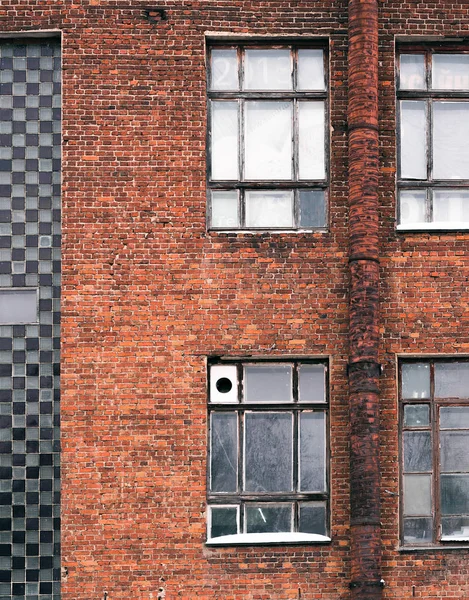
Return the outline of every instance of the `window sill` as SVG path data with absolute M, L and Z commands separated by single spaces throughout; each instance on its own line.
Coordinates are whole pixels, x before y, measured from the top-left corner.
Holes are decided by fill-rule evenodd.
M 234 545 L 262 545 L 285 544 L 300 544 L 327 543 L 331 542 L 331 538 L 323 535 L 297 532 L 280 532 L 276 533 L 262 533 L 238 534 L 222 536 L 207 540 L 206 545 L 211 546 Z
M 469 231 L 469 223 L 458 221 L 446 221 L 448 222 L 432 223 L 427 223 L 397 224 L 397 231 L 416 231 L 420 232 L 433 231 Z
M 465 542 L 465 540 L 458 538 L 447 538 L 442 540 L 444 542 L 451 542 L 453 543 L 434 545 L 410 546 L 399 546 L 398 551 L 402 553 L 428 552 L 453 551 L 469 550 L 469 545 L 464 543 L 455 543 L 458 542 Z
M 329 232 L 328 228 L 316 228 L 294 229 L 276 229 L 272 228 L 258 229 L 219 229 L 211 228 L 207 231 L 211 234 L 245 234 L 249 235 L 264 234 L 317 234 L 315 233 L 324 234 Z

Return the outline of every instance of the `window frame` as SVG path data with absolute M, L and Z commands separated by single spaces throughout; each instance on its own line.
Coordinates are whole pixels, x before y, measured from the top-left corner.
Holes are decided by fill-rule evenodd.
M 430 547 L 439 548 L 460 546 L 469 547 L 469 536 L 465 538 L 454 535 L 444 535 L 442 531 L 442 520 L 440 482 L 442 472 L 440 442 L 440 431 L 469 431 L 469 427 L 465 429 L 440 428 L 440 409 L 446 407 L 462 407 L 469 408 L 469 393 L 467 398 L 449 397 L 436 397 L 435 390 L 435 365 L 445 363 L 464 363 L 469 365 L 469 357 L 445 357 L 437 358 L 424 356 L 422 357 L 400 357 L 398 363 L 398 391 L 399 413 L 399 467 L 400 475 L 399 479 L 400 497 L 399 516 L 400 546 L 403 550 L 410 549 L 422 549 Z M 419 475 L 427 473 L 431 476 L 430 495 L 431 514 L 408 514 L 412 518 L 429 518 L 433 520 L 431 540 L 406 542 L 404 536 L 405 502 L 404 481 L 405 473 Z M 424 471 L 405 471 L 404 458 L 404 434 L 408 432 L 430 432 L 431 468 Z M 403 398 L 402 367 L 411 364 L 429 364 L 429 374 L 430 396 L 425 398 Z M 425 405 L 429 407 L 429 425 L 405 425 L 404 418 L 405 406 Z M 448 518 L 458 516 L 450 514 Z
M 435 102 L 469 102 L 469 87 L 465 90 L 431 89 L 432 75 L 432 59 L 433 55 L 452 54 L 462 54 L 469 55 L 469 48 L 467 44 L 447 43 L 412 43 L 410 44 L 401 44 L 397 47 L 395 68 L 396 96 L 397 162 L 396 169 L 397 177 L 396 212 L 397 230 L 400 231 L 469 230 L 469 220 L 452 224 L 452 221 L 434 221 L 434 192 L 443 191 L 469 191 L 469 178 L 437 179 L 433 178 L 433 158 L 434 154 L 433 143 L 433 109 Z M 425 139 L 426 179 L 401 177 L 402 142 L 401 125 L 401 101 L 421 101 L 425 103 L 425 116 L 426 132 Z M 424 73 L 425 89 L 401 89 L 400 85 L 401 75 L 401 56 L 411 54 L 424 55 Z M 425 192 L 425 222 L 401 222 L 401 193 L 406 191 L 413 192 L 421 191 Z
M 286 359 L 231 360 L 211 359 L 208 364 L 208 380 L 207 475 L 206 479 L 207 493 L 207 545 L 267 544 L 310 543 L 322 543 L 330 541 L 330 500 L 329 370 L 328 360 L 322 359 Z M 292 464 L 292 492 L 264 492 L 246 491 L 245 473 L 246 439 L 244 426 L 246 414 L 262 414 L 263 413 L 289 414 L 292 418 L 292 446 L 291 450 Z M 221 413 L 236 414 L 237 472 L 236 492 L 211 492 L 211 470 L 212 464 L 211 433 L 212 415 Z M 305 412 L 321 413 L 324 417 L 324 491 L 300 491 L 300 414 Z M 245 368 L 252 366 L 291 366 L 291 401 L 249 401 L 245 399 Z M 264 503 L 266 507 L 287 504 L 292 507 L 292 526 L 290 531 L 268 534 L 247 533 L 246 528 L 246 508 Z M 299 370 L 302 365 L 320 365 L 324 367 L 324 399 L 320 401 L 300 401 L 299 396 Z M 210 395 L 213 386 L 211 370 L 213 366 L 235 367 L 237 380 L 236 401 L 212 401 Z M 227 542 L 223 538 L 211 537 L 211 508 L 237 507 L 238 533 L 222 537 L 230 538 Z M 300 505 L 316 502 L 324 506 L 325 512 L 325 535 L 299 532 L 299 515 Z
M 232 231 L 236 232 L 257 231 L 304 231 L 308 232 L 327 231 L 329 215 L 328 206 L 329 202 L 328 195 L 330 175 L 330 148 L 329 61 L 328 46 L 325 40 L 303 40 L 283 38 L 279 40 L 263 40 L 255 39 L 243 40 L 211 39 L 207 41 L 207 63 L 206 78 L 207 100 L 207 135 L 206 142 L 207 160 L 206 177 L 207 199 L 207 214 L 206 221 L 207 229 L 212 232 Z M 246 179 L 244 172 L 246 149 L 244 145 L 245 106 L 248 101 L 277 101 L 292 102 L 292 175 L 290 179 Z M 212 179 L 212 153 L 211 149 L 212 135 L 212 101 L 230 101 L 239 103 L 238 118 L 238 178 L 232 180 Z M 324 179 L 301 179 L 299 175 L 299 139 L 298 104 L 309 100 L 324 102 Z M 293 85 L 292 90 L 243 90 L 244 64 L 246 50 L 269 50 L 289 49 L 292 57 Z M 280 192 L 291 191 L 293 196 L 292 207 L 292 226 L 254 226 L 246 224 L 246 194 L 251 191 Z M 224 91 L 211 89 L 211 50 L 236 50 L 238 63 L 238 90 Z M 322 50 L 323 54 L 324 74 L 324 90 L 296 90 L 298 67 L 298 53 L 300 49 Z M 217 227 L 212 224 L 212 193 L 217 191 L 234 192 L 238 193 L 238 226 Z M 300 192 L 318 191 L 324 193 L 324 224 L 319 226 L 300 226 Z

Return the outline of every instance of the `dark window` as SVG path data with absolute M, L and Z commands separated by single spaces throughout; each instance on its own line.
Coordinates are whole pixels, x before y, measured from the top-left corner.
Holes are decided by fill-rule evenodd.
M 436 48 L 402 48 L 397 61 L 399 144 L 398 177 L 398 229 L 469 229 L 469 53 L 465 49 L 442 47 Z
M 212 229 L 314 229 L 326 227 L 327 147 L 327 83 L 326 54 L 323 47 L 288 45 L 279 46 L 233 45 L 213 45 L 209 50 L 208 86 L 209 108 L 208 226 Z
M 403 361 L 400 366 L 401 444 L 402 472 L 402 542 L 406 545 L 469 542 L 469 360 L 419 360 L 415 361 Z
M 209 411 L 208 536 L 209 542 L 248 542 L 328 541 L 328 500 L 327 413 L 328 405 L 327 382 L 327 364 L 323 361 L 259 362 L 221 362 L 210 365 L 209 382 Z M 249 534 L 262 534 L 258 538 Z

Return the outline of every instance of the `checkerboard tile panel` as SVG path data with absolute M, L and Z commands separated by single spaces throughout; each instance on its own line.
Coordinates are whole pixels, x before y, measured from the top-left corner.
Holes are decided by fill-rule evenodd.
M 59 530 L 60 526 L 59 448 L 60 302 L 60 257 L 61 61 L 59 40 L 16 40 L 0 42 L 0 288 L 34 288 L 38 290 L 38 318 L 36 324 L 0 324 L 0 600 L 58 600 L 60 596 Z

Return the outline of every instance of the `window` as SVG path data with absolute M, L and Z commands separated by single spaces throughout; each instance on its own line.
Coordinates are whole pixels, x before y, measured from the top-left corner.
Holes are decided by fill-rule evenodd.
M 209 107 L 209 197 L 208 228 L 221 230 L 256 229 L 308 230 L 326 227 L 327 161 L 326 157 L 327 109 L 325 50 L 321 47 L 291 45 L 275 46 L 227 45 L 211 46 L 209 53 L 208 85 Z
M 5 289 L 0 289 L 0 324 L 5 324 L 36 323 L 38 319 L 37 308 L 37 290 L 32 288 L 14 289 Z
M 469 51 L 442 47 L 437 49 L 408 49 L 402 51 L 398 58 L 398 118 L 400 134 L 398 176 L 398 229 L 469 229 Z
M 208 489 L 208 543 L 272 543 L 329 541 L 328 532 L 327 415 L 328 404 L 326 363 L 322 361 L 248 362 L 224 362 L 210 365 L 209 384 L 209 419 L 210 423 Z
M 469 360 L 417 360 L 402 362 L 400 366 L 401 384 L 401 425 L 402 491 L 402 540 L 405 545 L 409 545 L 469 542 Z

